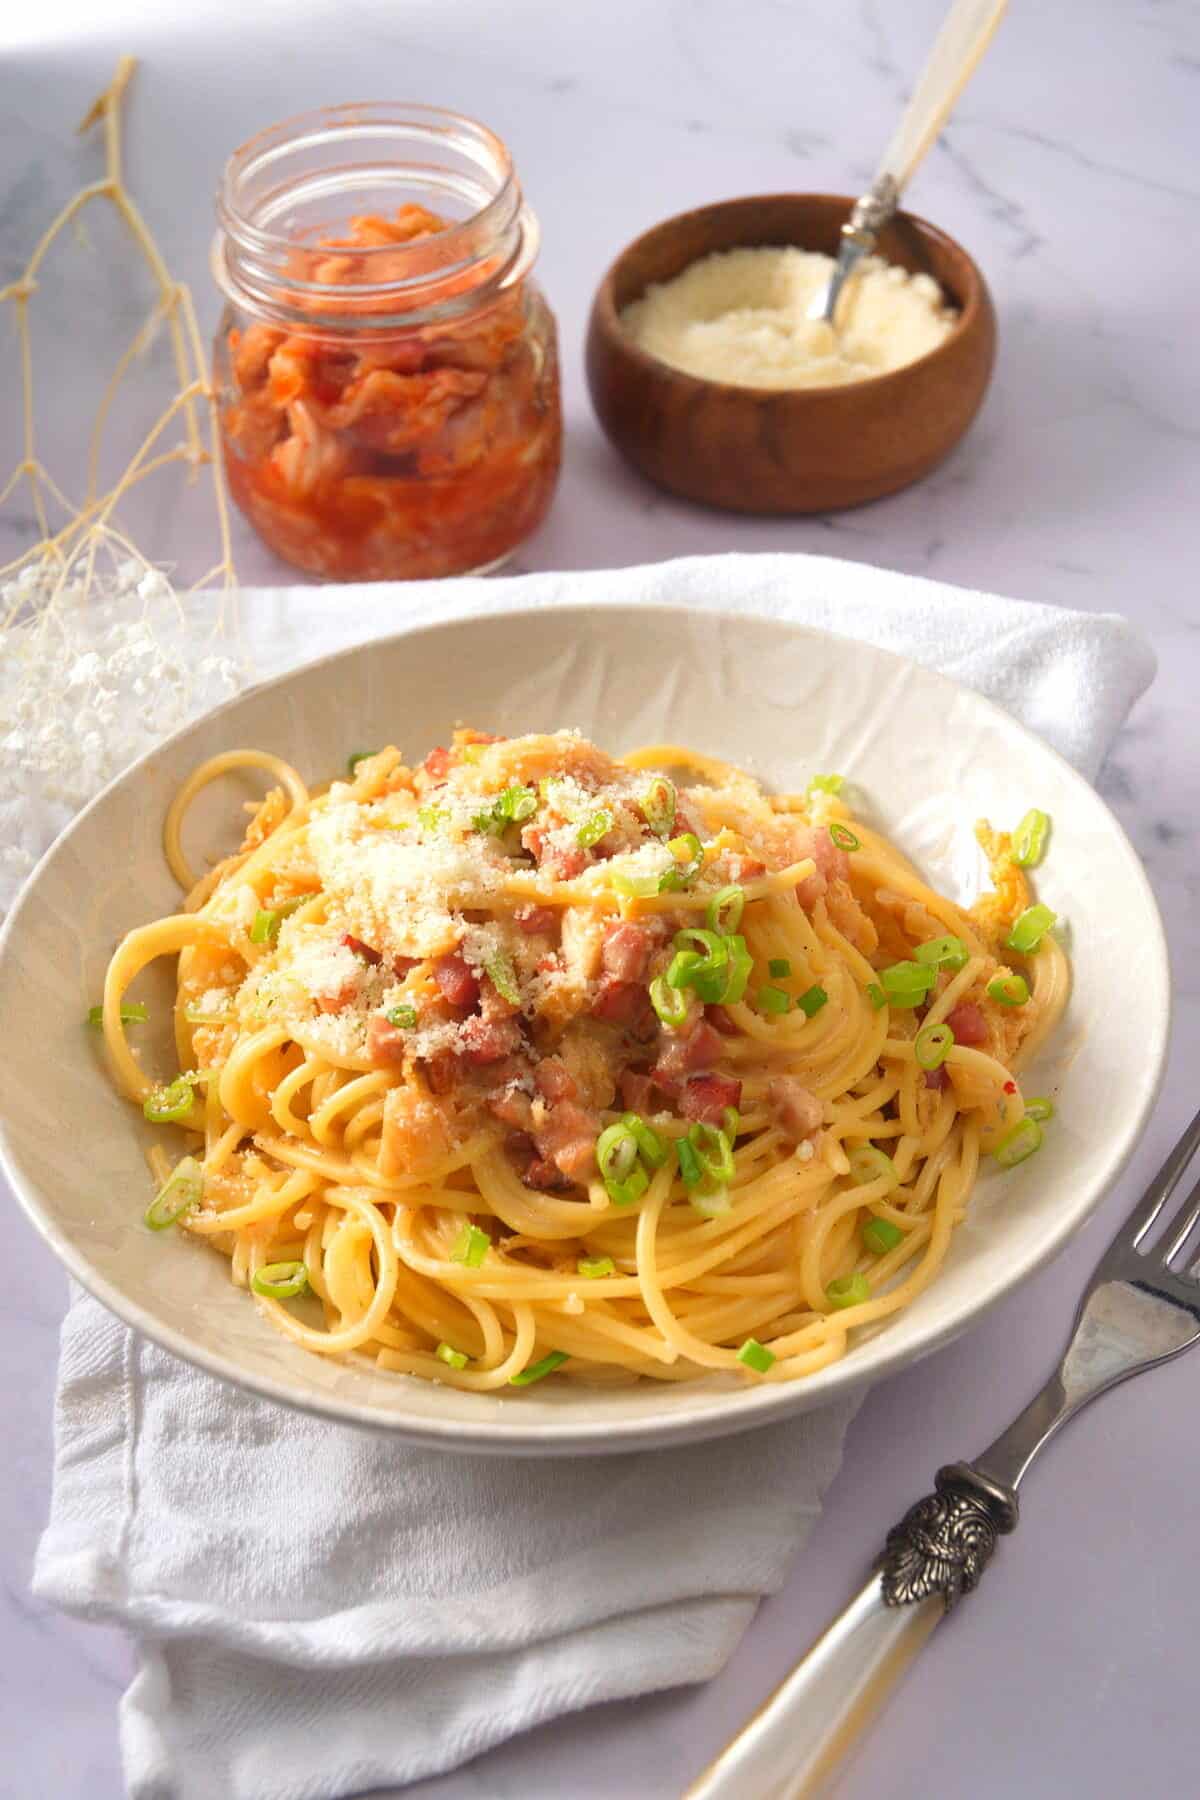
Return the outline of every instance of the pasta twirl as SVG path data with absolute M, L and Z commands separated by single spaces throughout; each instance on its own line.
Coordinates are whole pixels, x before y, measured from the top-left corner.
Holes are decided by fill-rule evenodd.
M 968 912 L 930 888 L 889 841 L 849 812 L 836 778 L 818 778 L 804 794 L 773 796 L 731 765 L 666 744 L 615 759 L 571 731 L 502 739 L 463 729 L 413 768 L 391 747 L 351 759 L 349 777 L 311 794 L 298 772 L 267 753 L 232 751 L 197 768 L 168 812 L 165 854 L 187 893 L 179 912 L 129 933 L 108 967 L 101 1018 L 116 1080 L 128 1097 L 182 1136 L 182 1170 L 153 1152 L 161 1192 L 147 1221 L 208 1239 L 282 1332 L 320 1355 L 367 1354 L 385 1368 L 486 1392 L 550 1377 L 579 1382 L 677 1381 L 720 1370 L 768 1382 L 801 1378 L 844 1355 L 857 1333 L 909 1305 L 937 1274 L 986 1152 L 1008 1165 L 1036 1148 L 1042 1126 L 1025 1112 L 1017 1074 L 1056 1024 L 1068 994 L 1067 964 L 1007 837 L 979 828 L 997 885 Z M 212 779 L 246 765 L 278 782 L 254 814 L 239 852 L 197 878 L 179 836 L 188 803 Z M 121 1004 L 137 974 L 160 955 L 178 958 L 174 1032 L 181 1075 L 157 1084 L 130 1051 Z

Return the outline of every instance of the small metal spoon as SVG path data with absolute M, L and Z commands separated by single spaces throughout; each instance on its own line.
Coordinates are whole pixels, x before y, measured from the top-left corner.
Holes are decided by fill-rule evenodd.
M 814 296 L 805 311 L 807 321 L 827 324 L 833 331 L 839 298 L 850 275 L 875 246 L 878 233 L 895 212 L 904 187 L 945 124 L 961 92 L 985 52 L 1007 7 L 1007 0 L 954 0 L 870 188 L 857 201 L 843 228 L 836 265 L 827 283 Z

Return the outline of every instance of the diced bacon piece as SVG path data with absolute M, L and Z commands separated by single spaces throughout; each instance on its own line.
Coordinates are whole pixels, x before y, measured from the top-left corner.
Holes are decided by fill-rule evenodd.
M 495 1063 L 512 1054 L 521 1042 L 519 1028 L 512 1019 L 490 1020 L 475 1014 L 464 1022 L 461 1033 L 465 1058 L 470 1064 L 481 1065 Z
M 540 1094 L 549 1102 L 575 1099 L 577 1095 L 577 1083 L 560 1057 L 548 1057 L 538 1064 L 534 1072 L 534 1080 Z
M 392 968 L 397 979 L 402 980 L 411 970 L 417 966 L 420 959 L 404 956 L 397 956 L 392 959 Z
M 552 932 L 558 916 L 553 908 L 530 904 L 519 910 L 515 915 L 515 921 L 522 932 L 531 935 Z
M 683 1088 L 680 1105 L 681 1114 L 688 1119 L 706 1122 L 715 1126 L 720 1125 L 726 1108 L 740 1106 L 742 1086 L 740 1081 L 713 1073 L 691 1076 Z
M 627 1068 L 620 1076 L 620 1088 L 622 1103 L 626 1109 L 642 1114 L 656 1110 L 655 1099 L 656 1084 L 651 1075 Z
M 574 846 L 563 848 L 550 844 L 545 831 L 541 826 L 535 824 L 524 827 L 521 834 L 522 846 L 533 855 L 539 867 L 543 867 L 558 880 L 570 880 L 579 875 L 587 865 L 588 860 L 587 853 L 582 849 Z
M 830 882 L 836 879 L 848 880 L 850 864 L 847 853 L 834 844 L 827 826 L 813 826 L 798 834 L 796 844 L 797 859 L 807 856 L 812 858 L 816 865 L 815 873 L 797 886 L 796 893 L 801 905 L 808 908 L 824 895 Z
M 381 1172 L 387 1175 L 420 1173 L 435 1164 L 446 1154 L 450 1144 L 449 1130 L 441 1108 L 409 1086 L 401 1085 L 389 1090 L 384 1103 L 379 1164 Z
M 458 1083 L 460 1071 L 458 1058 L 452 1050 L 447 1049 L 438 1051 L 421 1065 L 431 1092 L 437 1095 L 444 1095 L 453 1090 Z
M 461 956 L 450 955 L 437 958 L 433 965 L 433 977 L 443 997 L 452 1005 L 458 1007 L 474 1007 L 480 999 L 480 983 L 474 972 Z
M 407 1041 L 404 1033 L 390 1022 L 383 1014 L 377 1013 L 370 1017 L 367 1028 L 367 1051 L 373 1062 L 380 1065 L 398 1065 L 403 1061 Z
M 606 974 L 601 978 L 596 996 L 591 1007 L 592 1016 L 609 1023 L 631 1025 L 642 1010 L 646 997 L 646 991 L 640 984 L 620 981 Z
M 620 983 L 636 983 L 644 980 L 654 945 L 654 934 L 643 925 L 632 921 L 623 921 L 609 924 L 604 933 L 601 955 L 602 967 L 605 975 Z
M 690 1073 L 708 1068 L 724 1053 L 724 1046 L 721 1036 L 703 1019 L 687 1036 L 663 1032 L 660 1037 L 660 1049 L 654 1071 L 655 1079 L 675 1080 Z
M 525 1133 L 530 1132 L 532 1125 L 532 1105 L 529 1095 L 518 1087 L 510 1087 L 488 1101 L 489 1110 L 495 1117 Z
M 313 995 L 317 1008 L 324 1013 L 335 1013 L 341 1011 L 353 1001 L 357 993 L 357 984 L 353 979 L 342 982 L 337 988 Z
M 719 1032 L 723 1035 L 734 1035 L 737 1031 L 737 1027 L 731 1015 L 721 1004 L 710 1004 L 705 1011 L 705 1019 Z
M 451 752 L 442 746 L 437 746 L 425 757 L 422 767 L 432 780 L 438 782 L 444 781 L 453 763 Z
M 766 864 L 757 858 L 743 853 L 734 853 L 730 858 L 730 879 L 735 882 L 744 882 L 758 878 L 766 873 Z
M 343 933 L 340 942 L 363 960 L 372 966 L 380 965 L 383 954 L 350 933 Z
M 526 1164 L 534 1156 L 535 1148 L 532 1136 L 526 1131 L 517 1129 L 507 1133 L 504 1142 L 505 1151 L 520 1166 Z
M 969 1047 L 976 1047 L 987 1043 L 989 1034 L 986 1018 L 980 1006 L 970 1000 L 958 1003 L 948 1014 L 946 1021 L 953 1033 L 956 1043 Z
M 530 1188 L 545 1191 L 560 1191 L 572 1185 L 570 1179 L 551 1160 L 535 1157 L 524 1170 L 521 1177 L 523 1184 Z
M 540 1156 L 550 1161 L 571 1181 L 585 1180 L 595 1169 L 594 1145 L 601 1125 L 598 1116 L 567 1099 L 552 1106 L 536 1135 L 536 1144 Z
M 824 1108 L 822 1102 L 794 1076 L 775 1076 L 768 1083 L 768 1095 L 775 1123 L 789 1137 L 797 1143 L 812 1136 L 824 1122 Z
M 941 1090 L 949 1086 L 949 1074 L 944 1065 L 935 1069 L 925 1071 L 925 1084 L 929 1089 Z

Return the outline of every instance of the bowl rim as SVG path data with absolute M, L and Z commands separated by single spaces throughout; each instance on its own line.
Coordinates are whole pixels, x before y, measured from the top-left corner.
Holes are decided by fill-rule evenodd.
M 859 1369 L 853 1350 L 818 1374 L 820 1400 L 804 1404 L 812 1383 L 762 1384 L 747 1391 L 711 1388 L 712 1408 L 675 1419 L 654 1416 L 622 1422 L 501 1417 L 483 1422 L 406 1418 L 361 1402 L 300 1389 L 197 1346 L 177 1327 L 161 1323 L 93 1267 L 44 1208 L 35 1183 L 22 1175 L 9 1142 L 6 1109 L 0 1103 L 0 1167 L 28 1220 L 72 1276 L 122 1322 L 191 1366 L 260 1397 L 335 1423 L 378 1430 L 412 1445 L 476 1454 L 542 1457 L 565 1454 L 618 1454 L 718 1439 L 843 1400 L 869 1384 L 882 1382 L 935 1352 L 971 1328 L 1024 1281 L 1051 1262 L 1094 1213 L 1122 1173 L 1140 1139 L 1163 1083 L 1170 1036 L 1173 1000 L 1169 949 L 1158 903 L 1140 858 L 1122 825 L 1092 784 L 1054 748 L 990 698 L 917 660 L 872 643 L 870 653 L 944 688 L 948 697 L 965 695 L 1006 733 L 1029 742 L 1100 808 L 1142 897 L 1153 929 L 1154 972 L 1161 999 L 1154 1038 L 1141 1046 L 1144 1077 L 1138 1104 L 1122 1118 L 1082 1211 L 1065 1209 L 1036 1252 L 1010 1268 L 988 1293 L 932 1329 L 918 1345 L 882 1357 L 878 1367 Z M 26 880 L 0 930 L 0 970 L 45 875 L 87 821 L 115 793 L 192 735 L 247 702 L 307 674 L 411 640 L 498 619 L 543 622 L 548 614 L 589 618 L 597 612 L 630 612 L 643 622 L 647 611 L 730 626 L 743 626 L 747 617 L 791 633 L 862 651 L 862 640 L 762 612 L 656 601 L 648 607 L 618 600 L 504 606 L 482 612 L 463 610 L 326 653 L 242 690 L 191 721 L 145 753 L 101 789 L 48 848 Z M 886 1331 L 866 1342 L 886 1344 Z
M 982 270 L 962 244 L 941 227 L 916 214 L 899 207 L 892 218 L 915 227 L 920 234 L 943 242 L 960 258 L 969 289 L 953 326 L 943 341 L 901 367 L 849 382 L 813 387 L 775 388 L 704 378 L 682 370 L 643 349 L 622 326 L 615 302 L 614 287 L 617 273 L 628 257 L 660 233 L 700 214 L 733 213 L 768 203 L 795 200 L 827 202 L 845 208 L 847 216 L 855 203 L 854 197 L 814 191 L 797 191 L 734 197 L 691 208 L 658 221 L 628 242 L 608 266 L 595 292 L 591 316 L 592 326 L 601 333 L 610 347 L 649 377 L 701 393 L 726 395 L 730 400 L 769 399 L 773 404 L 846 406 L 849 397 L 865 391 L 884 392 L 886 383 L 901 383 L 916 369 L 925 369 L 952 350 L 966 335 L 980 330 L 989 314 L 994 320 L 994 305 Z M 750 245 L 729 245 L 727 249 L 757 247 Z

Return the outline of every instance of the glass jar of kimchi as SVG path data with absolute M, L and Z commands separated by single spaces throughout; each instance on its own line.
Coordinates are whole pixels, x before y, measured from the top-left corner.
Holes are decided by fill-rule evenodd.
M 379 104 L 325 109 L 273 126 L 233 153 L 219 191 L 213 270 L 227 301 L 213 355 L 226 467 L 232 496 L 268 545 L 293 566 L 328 579 L 430 578 L 494 569 L 535 529 L 549 506 L 560 467 L 562 427 L 555 320 L 530 274 L 540 241 L 505 145 L 486 127 L 452 112 L 412 105 Z

